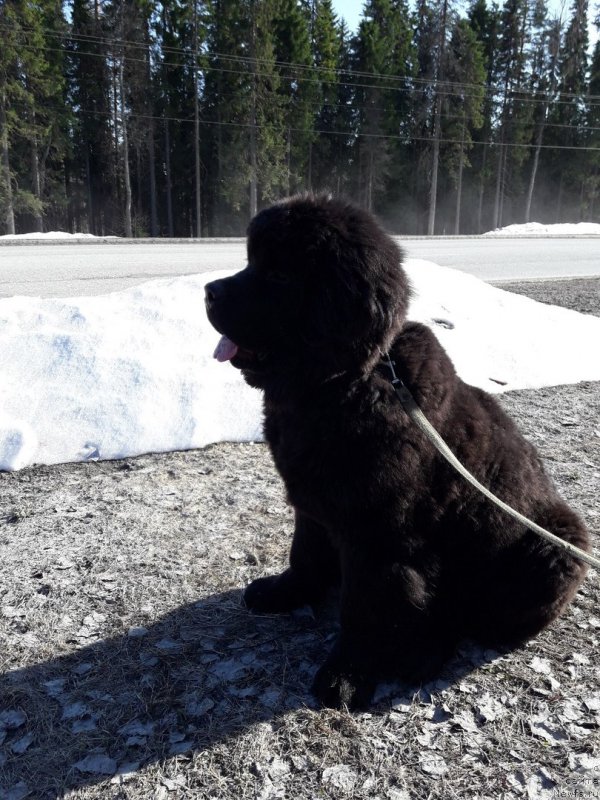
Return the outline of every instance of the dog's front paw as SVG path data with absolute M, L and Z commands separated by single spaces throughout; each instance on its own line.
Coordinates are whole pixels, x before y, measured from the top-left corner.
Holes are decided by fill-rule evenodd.
M 368 707 L 376 687 L 377 681 L 369 672 L 354 665 L 348 659 L 344 659 L 338 652 L 334 650 L 317 672 L 312 685 L 312 692 L 315 696 L 324 706 L 332 708 L 341 708 L 346 707 L 351 710 L 356 710 Z
M 289 569 L 280 574 L 257 579 L 250 584 L 246 589 L 243 596 L 244 603 L 249 610 L 261 613 L 282 613 L 291 611 L 303 605 L 307 601 L 302 599 L 295 579 Z

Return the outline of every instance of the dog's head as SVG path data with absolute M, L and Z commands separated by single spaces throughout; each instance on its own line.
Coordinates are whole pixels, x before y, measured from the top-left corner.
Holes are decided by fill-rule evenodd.
M 289 198 L 257 214 L 249 225 L 247 246 L 248 264 L 245 269 L 231 277 L 209 283 L 206 287 L 206 306 L 209 320 L 222 336 L 214 356 L 239 368 L 251 385 L 266 386 L 271 378 L 280 379 L 292 374 L 303 381 L 320 381 L 349 370 L 359 372 L 370 367 L 387 350 L 404 322 L 409 295 L 408 281 L 402 268 L 400 250 L 369 213 L 348 203 L 325 196 L 306 195 Z

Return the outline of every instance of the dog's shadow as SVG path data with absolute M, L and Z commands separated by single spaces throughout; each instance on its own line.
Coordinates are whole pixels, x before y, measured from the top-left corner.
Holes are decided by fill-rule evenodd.
M 68 788 L 105 781 L 110 775 L 128 774 L 150 763 L 206 749 L 250 728 L 255 723 L 272 720 L 294 710 L 318 708 L 309 691 L 312 677 L 335 635 L 335 609 L 331 604 L 319 610 L 315 618 L 308 608 L 294 614 L 274 617 L 250 615 L 242 605 L 238 590 L 210 596 L 167 614 L 150 627 L 131 630 L 58 657 L 4 674 L 0 679 L 0 794 L 17 791 L 14 796 L 60 797 Z M 448 685 L 486 660 L 486 654 L 474 649 L 450 663 L 441 678 Z M 416 689 L 399 685 L 390 691 L 411 698 Z M 389 709 L 389 700 L 379 691 L 379 710 Z

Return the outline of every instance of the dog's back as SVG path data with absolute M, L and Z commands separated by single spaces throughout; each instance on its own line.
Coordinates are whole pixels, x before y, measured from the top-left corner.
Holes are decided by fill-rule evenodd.
M 440 542 L 446 563 L 441 569 L 453 576 L 447 604 L 441 596 L 439 606 L 444 615 L 452 614 L 463 621 L 466 633 L 489 645 L 511 645 L 530 638 L 550 623 L 571 600 L 587 571 L 586 565 L 514 520 L 484 497 L 438 455 L 430 494 L 441 529 L 434 536 Z M 495 398 L 482 390 L 464 383 L 455 373 L 449 358 L 430 330 L 422 325 L 410 322 L 396 341 L 392 352 L 397 368 L 425 414 L 468 470 L 483 484 L 512 507 L 560 537 L 586 551 L 591 549 L 590 537 L 582 520 L 560 497 L 535 448 L 523 435 Z M 422 444 L 431 454 L 430 444 Z M 456 591 L 462 580 L 463 589 Z

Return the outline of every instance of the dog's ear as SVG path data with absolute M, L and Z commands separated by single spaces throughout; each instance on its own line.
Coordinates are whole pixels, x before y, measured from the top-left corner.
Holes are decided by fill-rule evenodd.
M 350 236 L 330 224 L 320 232 L 306 253 L 308 277 L 305 311 L 302 324 L 305 342 L 319 352 L 318 358 L 329 358 L 342 368 L 363 363 L 377 350 L 387 350 L 404 321 L 410 292 L 406 276 L 401 267 L 401 254 L 394 241 L 377 228 L 377 242 L 355 230 Z

